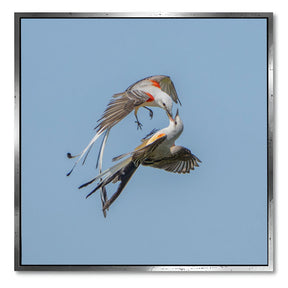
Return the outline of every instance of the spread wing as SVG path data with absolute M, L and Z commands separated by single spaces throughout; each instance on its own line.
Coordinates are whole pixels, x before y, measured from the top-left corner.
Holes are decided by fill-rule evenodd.
M 135 89 L 140 89 L 145 87 L 146 86 L 154 86 L 158 87 L 172 98 L 175 103 L 179 103 L 181 106 L 181 103 L 178 96 L 174 85 L 172 81 L 169 76 L 161 75 L 155 75 L 157 76 L 153 76 L 147 77 L 139 81 L 138 81 L 127 88 L 129 89 L 125 90 L 128 91 Z
M 149 156 L 167 137 L 167 135 L 163 133 L 162 134 L 156 135 L 156 136 L 153 140 L 153 137 L 148 140 L 147 145 L 133 152 L 132 159 L 133 161 L 141 164 Z
M 166 134 L 160 134 L 159 137 L 155 137 L 155 139 L 145 146 L 133 151 L 129 153 L 124 154 L 117 157 L 113 158 L 113 161 L 116 161 L 125 157 L 125 156 L 132 155 L 128 158 L 122 161 L 109 168 L 88 182 L 87 182 L 83 184 L 79 187 L 80 189 L 89 185 L 98 180 L 102 178 L 101 183 L 105 180 L 105 185 L 113 181 L 113 183 L 117 182 L 120 178 L 115 176 L 122 176 L 119 173 L 120 170 L 127 165 L 127 163 L 133 162 L 135 167 L 137 168 L 167 137 Z M 87 197 L 94 193 L 102 185 L 98 184 L 97 188 L 94 189 Z
M 163 169 L 169 172 L 178 173 L 190 173 L 190 170 L 194 170 L 194 167 L 199 167 L 198 162 L 201 163 L 201 162 L 196 156 L 192 154 L 190 150 L 184 147 L 180 146 L 172 146 L 170 150 L 171 151 L 171 155 L 160 159 L 146 159 L 142 164 L 142 165 L 149 166 L 160 169 Z
M 163 133 L 159 133 L 149 138 L 144 140 L 142 144 L 141 144 L 132 151 L 118 156 L 113 158 L 112 161 L 117 161 L 129 155 L 132 155 L 132 160 L 140 163 L 146 159 L 167 137 L 167 135 Z
M 142 104 L 147 101 L 150 97 L 144 92 L 139 90 L 135 90 L 131 91 L 126 91 L 122 93 L 115 94 L 113 99 L 109 103 L 102 116 L 98 121 L 100 123 L 96 127 L 99 133 L 109 128 L 110 129 L 124 118 L 130 113 L 134 110 L 134 108 Z
M 169 76 L 163 76 L 162 75 L 158 76 L 151 77 L 154 81 L 158 82 L 161 88 L 161 90 L 168 94 L 172 98 L 175 103 L 178 103 L 179 100 L 179 104 L 182 105 L 177 94 L 175 87 L 172 81 Z

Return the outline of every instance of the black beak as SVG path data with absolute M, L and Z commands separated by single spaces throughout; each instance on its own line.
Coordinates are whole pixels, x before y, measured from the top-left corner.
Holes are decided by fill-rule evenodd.
M 179 110 L 177 109 L 175 117 L 175 119 L 178 115 L 179 117 Z

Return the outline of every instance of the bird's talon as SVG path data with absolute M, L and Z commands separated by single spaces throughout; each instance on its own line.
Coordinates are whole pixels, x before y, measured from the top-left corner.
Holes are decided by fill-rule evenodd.
M 142 130 L 142 126 L 143 126 L 139 121 L 135 121 L 136 124 L 137 122 L 137 131 L 138 129 Z

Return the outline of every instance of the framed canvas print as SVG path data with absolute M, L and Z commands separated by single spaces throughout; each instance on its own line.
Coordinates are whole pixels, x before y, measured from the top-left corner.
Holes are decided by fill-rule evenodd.
M 273 20 L 273 13 L 15 13 L 15 249 L 15 270 L 117 270 L 140 271 L 273 271 Z

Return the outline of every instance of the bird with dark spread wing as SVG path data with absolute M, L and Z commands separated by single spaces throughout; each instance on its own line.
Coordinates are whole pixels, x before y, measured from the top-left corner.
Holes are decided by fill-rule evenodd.
M 148 137 L 144 137 L 142 144 L 135 148 L 135 150 L 129 153 L 124 154 L 114 158 L 113 161 L 117 161 L 126 157 L 128 157 L 105 171 L 90 181 L 80 186 L 79 188 L 87 187 L 99 179 L 99 182 L 95 188 L 87 195 L 87 198 L 97 191 L 99 188 L 103 189 L 110 183 L 120 182 L 116 191 L 108 201 L 107 198 L 103 204 L 103 212 L 106 217 L 106 211 L 117 198 L 123 190 L 137 169 L 140 165 L 153 167 L 154 168 L 163 169 L 169 172 L 180 173 L 190 173 L 190 170 L 194 170 L 194 167 L 198 167 L 201 161 L 186 148 L 181 146 L 175 146 L 175 141 L 181 134 L 183 130 L 183 123 L 179 115 L 178 110 L 174 120 L 168 112 L 169 126 L 154 133 Z

